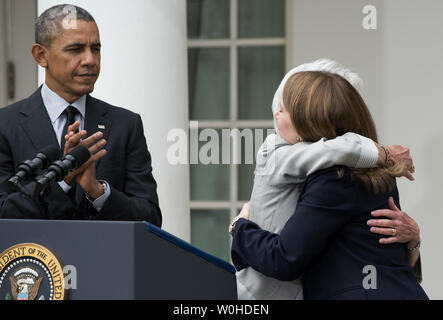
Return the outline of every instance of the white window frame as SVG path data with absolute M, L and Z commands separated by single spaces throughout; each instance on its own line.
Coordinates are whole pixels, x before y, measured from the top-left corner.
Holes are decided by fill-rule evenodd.
M 286 30 L 284 38 L 247 38 L 249 39 L 238 38 L 238 26 L 237 22 L 238 10 L 238 0 L 230 0 L 230 39 L 188 39 L 188 49 L 195 48 L 230 48 L 230 119 L 222 121 L 213 120 L 198 121 L 199 128 L 228 129 L 237 129 L 241 130 L 247 128 L 273 128 L 273 121 L 269 112 L 270 120 L 238 120 L 238 48 L 243 47 L 266 46 L 284 46 L 286 59 L 285 63 L 286 67 L 289 65 L 290 51 L 289 41 L 290 37 L 290 9 L 292 5 L 292 0 L 285 0 L 285 6 Z M 190 210 L 229 210 L 231 221 L 238 213 L 246 202 L 238 199 L 239 179 L 239 166 L 231 163 L 230 168 L 230 200 L 224 201 L 190 201 Z M 232 151 L 238 150 L 236 144 L 240 139 L 233 139 Z M 269 101 L 272 102 L 272 97 L 269 97 Z M 196 121 L 192 118 L 191 121 Z

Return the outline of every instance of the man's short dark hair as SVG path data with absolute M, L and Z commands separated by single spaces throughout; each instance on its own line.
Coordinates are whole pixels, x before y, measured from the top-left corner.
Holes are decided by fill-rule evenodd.
M 84 9 L 70 4 L 64 4 L 60 5 L 57 5 L 50 8 L 43 12 L 38 18 L 35 24 L 35 43 L 49 47 L 53 39 L 62 32 L 63 22 L 70 23 L 77 21 L 95 22 L 95 21 L 91 14 Z

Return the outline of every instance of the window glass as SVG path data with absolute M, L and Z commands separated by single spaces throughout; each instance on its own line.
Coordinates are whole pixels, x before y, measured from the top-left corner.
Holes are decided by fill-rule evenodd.
M 229 111 L 230 95 L 229 48 L 193 48 L 188 50 L 189 68 L 188 76 L 189 80 L 189 98 L 190 120 L 225 120 L 229 119 Z
M 230 0 L 187 0 L 187 24 L 188 38 L 193 39 L 206 39 L 229 38 L 230 32 Z
M 192 164 L 193 160 L 191 158 L 190 173 L 190 183 L 191 201 L 216 201 L 229 200 L 230 196 L 230 168 L 229 164 L 223 164 L 223 158 L 222 134 L 221 130 L 208 129 L 200 129 L 198 135 L 199 140 L 198 145 L 198 155 L 195 155 L 194 162 L 198 161 L 198 164 Z M 191 145 L 190 152 L 196 152 Z
M 191 210 L 191 243 L 198 248 L 229 262 L 230 260 L 230 236 L 228 229 L 230 222 L 230 215 L 229 210 Z
M 285 0 L 238 0 L 238 34 L 240 38 L 258 38 L 285 37 Z
M 239 48 L 238 70 L 239 94 L 238 100 L 239 102 L 239 119 L 246 120 L 258 119 L 265 120 L 271 120 L 273 115 L 271 110 L 274 94 L 280 83 L 284 75 L 285 69 L 285 50 L 284 46 L 268 46 L 264 47 L 243 47 Z

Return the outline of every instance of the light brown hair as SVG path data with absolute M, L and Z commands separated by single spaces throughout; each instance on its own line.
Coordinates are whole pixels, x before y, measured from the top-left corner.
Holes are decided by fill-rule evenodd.
M 286 83 L 283 93 L 283 103 L 290 114 L 292 122 L 296 130 L 303 140 L 309 142 L 314 142 L 323 138 L 332 139 L 349 132 L 353 132 L 378 142 L 375 124 L 367 107 L 359 93 L 349 82 L 339 75 L 320 71 L 308 71 L 294 74 Z M 395 177 L 402 168 L 395 166 L 391 168 L 352 169 L 353 173 L 361 180 L 366 188 L 375 193 L 388 193 L 395 187 Z M 341 169 L 339 175 L 344 174 Z

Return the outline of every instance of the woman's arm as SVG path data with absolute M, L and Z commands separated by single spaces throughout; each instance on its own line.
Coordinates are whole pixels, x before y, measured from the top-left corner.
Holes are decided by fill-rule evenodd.
M 353 168 L 368 168 L 375 167 L 380 158 L 381 163 L 385 158 L 385 152 L 380 153 L 373 141 L 367 138 L 354 133 L 347 133 L 344 135 L 328 140 L 324 138 L 314 143 L 308 143 L 304 142 L 293 145 L 289 150 L 282 153 L 276 153 L 276 157 L 277 172 L 281 174 L 285 174 L 291 182 L 298 183 L 303 182 L 307 176 L 319 170 L 338 165 L 344 165 Z
M 304 181 L 306 177 L 316 171 L 338 165 L 343 165 L 352 168 L 369 168 L 377 166 L 386 166 L 401 162 L 408 168 L 412 167 L 412 160 L 408 148 L 396 145 L 394 146 L 387 146 L 390 161 L 387 161 L 388 154 L 382 146 L 363 136 L 353 133 L 347 133 L 344 135 L 328 140 L 324 138 L 314 143 L 300 143 L 293 146 L 289 151 L 282 154 L 277 154 L 276 162 L 278 167 L 277 171 L 288 176 L 290 182 L 299 183 Z M 409 179 L 413 180 L 411 173 L 406 170 L 403 174 Z
M 351 204 L 340 199 L 348 198 L 348 189 L 342 186 L 344 179 L 338 179 L 336 169 L 329 169 L 310 176 L 305 186 L 303 194 L 295 212 L 288 221 L 279 235 L 262 230 L 257 224 L 246 220 L 247 214 L 243 211 L 240 218 L 235 224 L 233 232 L 233 240 L 231 252 L 233 262 L 238 271 L 249 266 L 268 276 L 282 280 L 294 280 L 302 274 L 313 260 L 329 245 L 332 236 L 350 220 L 353 210 L 344 209 Z
M 408 249 L 408 255 L 410 264 L 416 273 L 417 278 L 421 280 L 420 251 L 419 252 L 420 242 L 420 230 L 418 224 L 410 217 L 396 206 L 392 198 L 389 198 L 389 205 L 390 209 L 383 209 L 375 211 L 371 214 L 375 217 L 384 217 L 388 219 L 372 219 L 367 222 L 370 227 L 371 232 L 378 234 L 385 235 L 390 237 L 380 239 L 380 244 L 401 243 L 405 243 Z
M 383 146 L 375 142 L 374 142 L 379 152 L 379 157 L 377 163 L 377 167 L 387 167 L 391 166 L 395 164 L 403 164 L 403 171 L 397 177 L 405 177 L 411 181 L 414 181 L 415 179 L 412 175 L 415 171 L 413 161 L 410 152 L 409 148 L 399 145 L 392 145 L 386 146 L 386 151 Z

